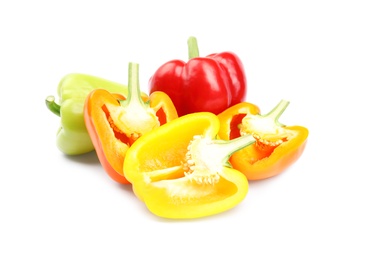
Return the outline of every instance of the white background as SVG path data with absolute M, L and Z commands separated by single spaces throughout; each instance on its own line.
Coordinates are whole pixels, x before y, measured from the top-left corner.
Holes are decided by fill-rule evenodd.
M 332 1 L 317 0 L 299 1 L 196 1 L 107 1 L 39 1 L 5 1 L 0 6 L 1 145 L 0 202 L 0 259 L 211 259 L 334 259 L 365 259 L 364 166 L 364 136 L 365 38 L 365 10 L 360 0 Z M 250 183 L 250 189 L 244 201 L 232 210 L 212 217 L 186 221 L 165 220 L 152 215 L 133 194 L 130 186 L 121 186 L 111 180 L 101 167 L 95 153 L 74 157 L 67 157 L 58 150 L 55 144 L 59 119 L 47 110 L 44 100 L 49 95 L 55 95 L 59 79 L 71 72 L 86 73 L 127 84 L 128 62 L 140 63 L 140 82 L 142 89 L 146 90 L 148 80 L 158 66 L 171 59 L 187 60 L 187 40 L 189 36 L 197 37 L 201 57 L 213 52 L 232 51 L 239 55 L 244 64 L 248 83 L 247 101 L 257 104 L 266 113 L 283 98 L 292 101 L 280 121 L 286 125 L 305 125 L 310 131 L 307 148 L 298 162 L 281 175 L 267 180 Z

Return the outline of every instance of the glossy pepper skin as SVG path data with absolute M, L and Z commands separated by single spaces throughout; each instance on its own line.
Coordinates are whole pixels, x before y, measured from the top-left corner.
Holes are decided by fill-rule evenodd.
M 247 102 L 243 102 L 229 108 L 218 115 L 221 125 L 219 136 L 225 140 L 233 140 L 243 135 L 249 134 L 255 136 L 256 142 L 248 147 L 233 154 L 230 160 L 232 167 L 242 172 L 250 180 L 259 180 L 268 178 L 280 174 L 297 161 L 301 157 L 306 145 L 309 132 L 307 128 L 302 126 L 287 126 L 277 122 L 280 116 L 289 104 L 288 101 L 283 100 L 271 111 L 265 115 L 261 115 L 259 107 L 253 104 Z
M 124 169 L 125 177 L 132 183 L 134 192 L 139 199 L 144 202 L 149 210 L 156 215 L 164 218 L 179 219 L 187 219 L 203 217 L 216 214 L 233 208 L 245 198 L 248 190 L 248 182 L 246 177 L 240 172 L 232 168 L 227 161 L 232 153 L 253 143 L 255 139 L 249 135 L 230 141 L 217 140 L 216 138 L 220 124 L 217 116 L 209 112 L 199 112 L 180 117 L 148 133 L 137 140 L 127 152 L 125 159 Z
M 86 99 L 84 113 L 85 123 L 99 159 L 104 169 L 114 181 L 124 184 L 130 184 L 124 177 L 123 168 L 124 160 L 126 152 L 139 137 L 154 129 L 159 127 L 167 122 L 177 118 L 177 112 L 170 98 L 164 92 L 156 92 L 147 97 L 142 97 L 140 90 L 138 69 L 139 65 L 135 63 L 129 63 L 128 95 L 122 98 L 118 98 L 108 91 L 101 89 L 93 90 Z
M 97 88 L 105 89 L 109 91 L 126 95 L 127 91 L 127 86 L 98 77 L 86 74 L 72 73 L 63 77 L 60 82 L 57 90 L 59 98 L 59 104 L 55 102 L 55 96 L 48 96 L 46 99 L 46 105 L 49 110 L 61 118 L 61 125 L 57 133 L 57 138 L 56 143 L 59 150 L 68 155 L 78 155 L 90 152 L 94 150 L 94 148 L 84 122 L 84 103 L 87 96 L 91 91 Z
M 181 60 L 171 60 L 160 66 L 149 80 L 149 92 L 162 91 L 168 94 L 172 100 L 178 112 L 179 116 L 195 112 L 210 112 L 217 114 L 222 112 L 229 107 L 245 100 L 247 86 L 246 77 L 242 63 L 238 56 L 231 52 L 224 52 L 211 54 L 205 57 L 199 57 L 199 52 L 196 38 L 191 36 L 188 40 L 189 54 L 189 59 L 187 63 Z

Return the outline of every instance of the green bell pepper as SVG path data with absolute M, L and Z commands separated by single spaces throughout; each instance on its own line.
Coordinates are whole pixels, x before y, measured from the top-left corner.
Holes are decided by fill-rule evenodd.
M 68 155 L 78 155 L 90 152 L 94 150 L 94 147 L 91 140 L 84 122 L 84 105 L 87 95 L 93 90 L 98 88 L 104 89 L 112 93 L 116 93 L 127 97 L 128 89 L 126 85 L 121 84 L 90 75 L 75 73 L 71 73 L 63 77 L 58 86 L 59 104 L 55 103 L 55 96 L 48 96 L 46 99 L 46 105 L 50 111 L 57 115 L 61 118 L 61 124 L 57 134 L 57 147 L 64 153 Z

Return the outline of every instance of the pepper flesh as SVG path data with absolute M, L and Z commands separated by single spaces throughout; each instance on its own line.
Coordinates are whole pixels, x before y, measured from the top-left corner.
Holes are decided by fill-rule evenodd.
M 213 53 L 205 57 L 199 57 L 199 52 L 196 38 L 191 36 L 188 40 L 189 54 L 189 60 L 186 64 L 183 60 L 172 60 L 165 63 L 158 68 L 149 81 L 149 92 L 162 91 L 169 95 L 176 107 L 179 116 L 195 112 L 211 112 L 217 114 L 231 106 L 241 102 L 245 99 L 247 86 L 246 77 L 242 63 L 238 56 L 232 52 Z
M 255 136 L 256 142 L 248 147 L 235 153 L 231 156 L 230 161 L 233 167 L 245 174 L 248 180 L 256 180 L 265 179 L 280 174 L 300 158 L 305 148 L 309 132 L 307 128 L 302 126 L 287 126 L 278 122 L 279 117 L 284 111 L 290 102 L 282 100 L 272 111 L 265 115 L 260 115 L 260 109 L 255 105 L 245 102 L 236 105 L 230 108 L 218 115 L 220 121 L 222 126 L 219 133 L 220 137 L 225 140 L 233 140 L 243 135 L 249 134 Z
M 91 91 L 97 88 L 105 89 L 116 94 L 116 96 L 120 96 L 116 93 L 127 95 L 127 86 L 98 77 L 86 74 L 72 73 L 63 77 L 58 85 L 59 105 L 55 100 L 55 96 L 48 96 L 46 99 L 46 105 L 49 110 L 61 118 L 61 122 L 60 127 L 57 132 L 57 136 L 56 143 L 59 150 L 68 155 L 78 155 L 90 152 L 94 150 L 94 148 L 84 122 L 84 103 L 87 96 Z
M 165 218 L 179 219 L 196 218 L 212 215 L 231 209 L 244 199 L 248 190 L 248 182 L 246 177 L 238 171 L 230 167 L 228 160 L 232 153 L 253 143 L 255 139 L 249 135 L 230 141 L 216 139 L 219 127 L 219 121 L 217 116 L 209 112 L 200 112 L 180 117 L 150 132 L 138 139 L 126 153 L 124 168 L 125 177 L 132 183 L 134 192 L 139 199 L 144 202 L 149 210 L 156 215 Z
M 87 128 L 99 159 L 103 167 L 110 177 L 117 182 L 124 184 L 130 183 L 125 179 L 123 171 L 124 158 L 127 151 L 135 141 L 141 136 L 154 129 L 159 127 L 167 122 L 177 118 L 177 113 L 171 100 L 164 92 L 156 92 L 147 97 L 142 97 L 139 84 L 138 64 L 134 63 L 129 63 L 128 96 L 121 98 L 117 98 L 109 92 L 105 90 L 99 89 L 92 91 L 88 96 L 85 103 L 84 115 Z

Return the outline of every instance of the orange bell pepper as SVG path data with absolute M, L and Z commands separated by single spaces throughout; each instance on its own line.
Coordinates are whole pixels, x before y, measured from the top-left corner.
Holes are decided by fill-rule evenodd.
M 289 104 L 288 101 L 282 100 L 272 111 L 265 115 L 260 115 L 260 109 L 255 105 L 247 102 L 243 102 L 229 108 L 218 115 L 221 125 L 219 133 L 220 138 L 227 140 L 233 140 L 247 134 L 252 134 L 257 141 L 248 147 L 233 154 L 230 159 L 232 167 L 242 172 L 250 180 L 258 180 L 268 178 L 277 175 L 285 170 L 300 158 L 305 148 L 309 132 L 308 129 L 302 126 L 287 126 L 277 122 L 280 116 Z
M 124 158 L 127 151 L 136 139 L 148 132 L 178 117 L 177 112 L 170 98 L 164 92 L 157 92 L 142 98 L 139 83 L 138 64 L 134 63 L 129 63 L 128 93 L 126 97 L 121 95 L 119 98 L 113 94 L 103 89 L 97 89 L 91 92 L 86 99 L 84 113 L 85 123 L 99 159 L 103 167 L 110 177 L 117 182 L 125 184 L 130 184 L 125 178 L 123 172 L 123 168 Z
M 216 139 L 219 127 L 219 121 L 217 116 L 210 112 L 198 112 L 182 116 L 140 137 L 126 153 L 124 164 L 124 174 L 128 181 L 132 183 L 134 192 L 139 199 L 144 202 L 151 212 L 160 217 L 178 219 L 196 218 L 216 214 L 232 208 L 244 199 L 248 190 L 248 182 L 246 177 L 240 172 L 230 167 L 228 160 L 232 153 L 255 142 L 255 138 L 248 135 L 229 141 L 220 140 Z

